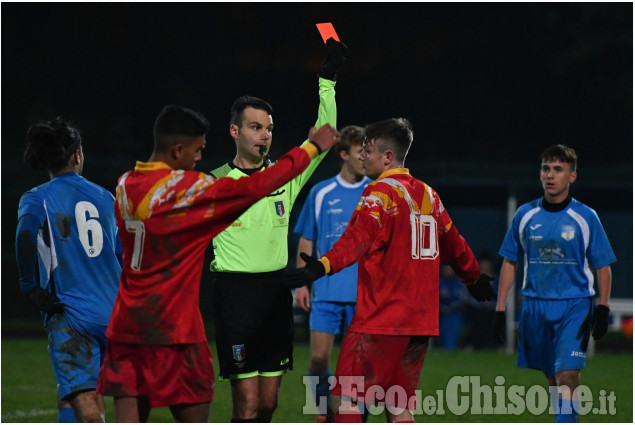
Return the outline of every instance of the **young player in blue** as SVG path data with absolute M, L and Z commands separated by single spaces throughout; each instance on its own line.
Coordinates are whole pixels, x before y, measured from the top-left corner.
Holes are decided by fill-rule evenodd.
M 19 203 L 16 239 L 16 253 L 22 291 L 41 312 L 49 343 L 48 348 L 58 389 L 59 422 L 74 421 L 73 414 L 79 422 L 105 422 L 105 411 L 102 397 L 95 390 L 106 343 L 105 332 L 117 292 L 121 270 L 121 246 L 115 221 L 113 195 L 101 187 L 81 177 L 84 161 L 80 133 L 60 117 L 52 121 L 31 126 L 28 131 L 24 159 L 35 169 L 48 169 L 51 180 L 24 193 Z
M 362 149 L 362 127 L 350 125 L 342 129 L 340 143 L 334 148 L 342 169 L 338 175 L 314 184 L 303 206 L 294 231 L 301 235 L 299 243 L 297 261 L 298 267 L 304 266 L 304 262 L 299 256 L 300 252 L 311 254 L 315 245 L 318 257 L 329 251 L 345 229 L 355 209 L 364 189 L 371 180 L 364 176 L 358 156 Z M 348 327 L 354 313 L 357 293 L 357 263 L 334 275 L 322 277 L 313 283 L 311 290 L 306 287 L 296 289 L 295 296 L 297 304 L 306 311 L 310 311 L 309 321 L 311 354 L 308 375 L 319 378 L 315 393 L 319 415 L 317 422 L 333 421 L 330 403 L 328 378 L 331 374 L 329 363 L 335 335 L 343 334 Z
M 563 145 L 556 145 L 545 150 L 541 155 L 540 177 L 545 196 L 521 206 L 517 211 L 499 251 L 504 260 L 501 268 L 495 326 L 495 334 L 499 341 L 503 341 L 505 329 L 505 303 L 515 276 L 517 264 L 522 259 L 524 266 L 522 293 L 524 297 L 520 322 L 517 366 L 541 370 L 547 378 L 556 422 L 577 422 L 580 403 L 574 390 L 580 385 L 580 370 L 585 367 L 587 346 L 591 332 L 596 340 L 607 332 L 611 281 L 611 265 L 616 259 L 596 212 L 570 196 L 569 187 L 577 179 L 577 156 L 574 150 Z M 594 270 L 597 277 L 600 304 L 594 311 L 592 299 L 594 295 Z

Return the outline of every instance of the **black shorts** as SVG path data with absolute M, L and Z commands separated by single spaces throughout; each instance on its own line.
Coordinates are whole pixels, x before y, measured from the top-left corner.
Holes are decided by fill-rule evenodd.
M 239 379 L 254 376 L 277 376 L 292 368 L 293 330 L 292 299 L 291 291 L 279 283 L 284 271 L 248 274 L 244 273 L 215 273 L 213 281 L 213 297 L 217 352 L 220 368 L 219 374 L 221 379 Z

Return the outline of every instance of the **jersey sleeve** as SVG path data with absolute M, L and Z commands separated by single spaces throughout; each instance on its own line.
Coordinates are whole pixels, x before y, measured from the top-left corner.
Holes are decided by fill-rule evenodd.
M 499 255 L 513 262 L 517 262 L 521 259 L 519 254 L 521 246 L 519 234 L 518 230 L 520 221 L 520 208 L 516 213 L 509 228 L 508 229 L 504 239 L 499 250 Z
M 441 263 L 449 265 L 454 271 L 459 279 L 465 284 L 472 284 L 477 280 L 480 274 L 480 268 L 476 259 L 471 249 L 465 240 L 451 221 L 448 229 L 447 225 L 443 228 L 448 230 L 439 235 L 439 243 Z
M 613 251 L 607 236 L 597 214 L 593 209 L 591 213 L 589 217 L 590 236 L 587 254 L 588 257 L 595 268 L 601 268 L 618 261 Z
M 30 213 L 24 213 L 19 218 L 16 233 L 16 260 L 18 268 L 21 289 L 23 293 L 29 292 L 30 290 L 35 289 L 38 285 L 36 277 L 37 263 L 37 236 L 40 226 L 39 219 Z
M 25 193 L 24 193 L 20 200 L 18 210 L 18 220 L 27 213 L 35 217 L 39 220 L 39 227 L 42 227 L 46 221 L 46 212 L 44 206 L 44 200 L 38 190 L 31 190 Z
M 316 241 L 317 226 L 315 212 L 315 207 L 316 187 L 314 186 L 311 190 L 302 208 L 295 227 L 293 231 L 306 239 L 312 241 Z
M 314 127 L 318 128 L 327 123 L 337 129 L 336 117 L 337 113 L 334 88 L 336 83 L 330 80 L 319 78 L 319 98 L 318 117 Z M 313 159 L 307 168 L 299 176 L 292 180 L 289 186 L 291 203 L 294 202 L 303 186 L 305 185 L 314 172 L 317 167 L 325 157 L 329 150 L 326 150 Z M 302 146 L 304 146 L 309 142 L 307 138 Z

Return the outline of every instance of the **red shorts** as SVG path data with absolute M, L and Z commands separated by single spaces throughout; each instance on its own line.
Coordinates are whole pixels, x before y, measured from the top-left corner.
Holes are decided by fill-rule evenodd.
M 107 344 L 105 357 L 100 371 L 96 391 L 104 396 L 123 397 L 147 397 L 151 407 L 158 407 L 209 402 L 214 399 L 214 382 L 213 359 L 208 344 L 204 342 L 189 344 L 161 345 L 150 345 L 132 344 L 109 340 Z
M 415 400 L 415 393 L 427 348 L 428 336 L 385 335 L 365 334 L 348 331 L 343 341 L 335 372 L 337 383 L 331 394 L 349 396 L 355 400 L 359 400 L 372 405 L 382 402 L 389 406 L 412 409 L 416 408 L 415 404 L 408 405 L 409 400 Z

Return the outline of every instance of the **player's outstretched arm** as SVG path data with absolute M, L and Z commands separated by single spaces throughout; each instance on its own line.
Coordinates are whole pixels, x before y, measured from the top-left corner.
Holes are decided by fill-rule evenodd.
M 226 177 L 216 180 L 210 187 L 206 195 L 196 202 L 212 202 L 208 216 L 214 218 L 214 227 L 211 234 L 217 234 L 228 226 L 253 204 L 300 174 L 315 157 L 322 151 L 330 148 L 340 140 L 340 133 L 330 125 L 326 124 L 318 129 L 311 128 L 309 134 L 310 143 L 292 149 L 280 158 L 276 164 L 250 176 L 237 179 Z

